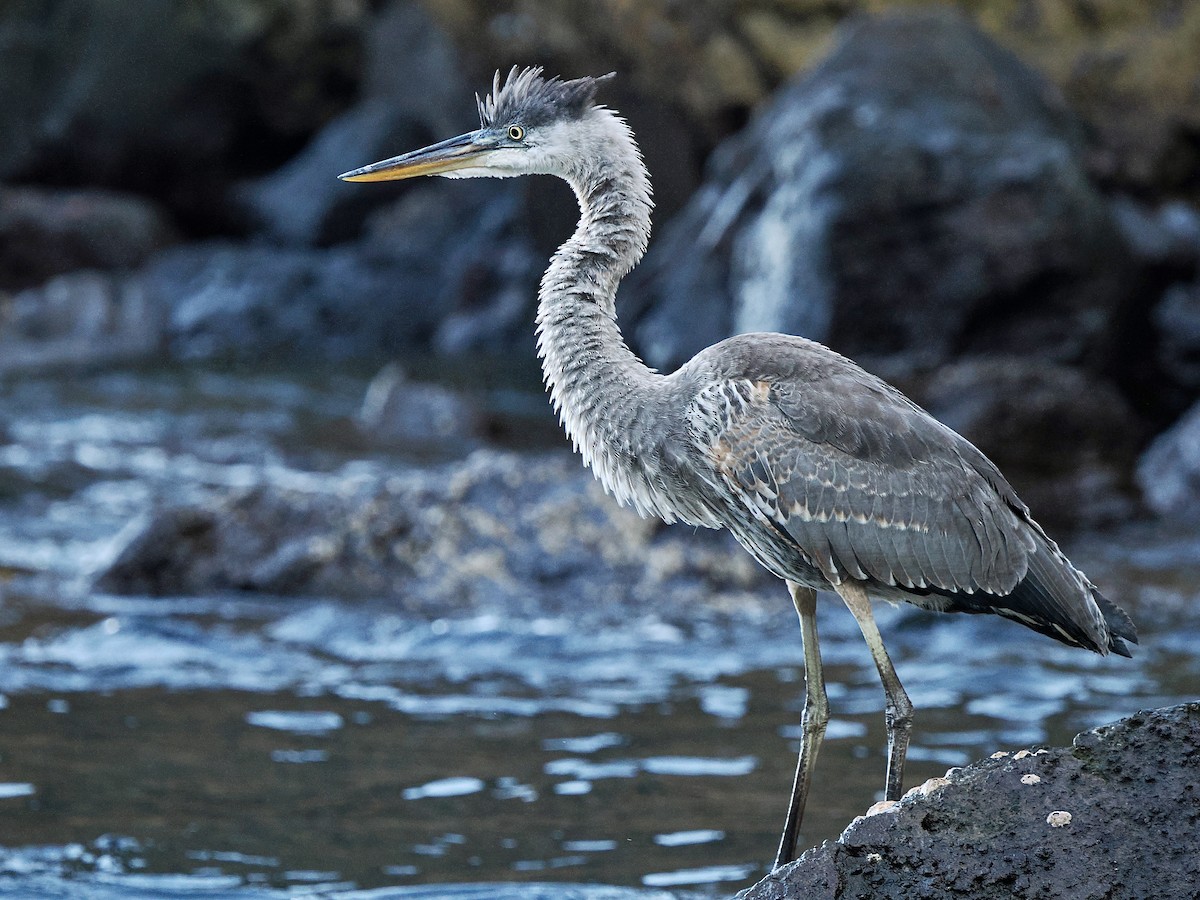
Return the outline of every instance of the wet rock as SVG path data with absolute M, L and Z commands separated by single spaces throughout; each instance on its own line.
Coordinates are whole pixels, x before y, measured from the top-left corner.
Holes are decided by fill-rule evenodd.
M 650 296 L 653 308 L 633 330 L 645 354 L 659 366 L 674 366 L 711 341 L 737 331 L 780 330 L 823 340 L 848 353 L 905 353 L 931 364 L 975 348 L 1072 360 L 1097 340 L 1124 294 L 1125 251 L 1107 205 L 1085 173 L 1083 130 L 1051 85 L 954 13 L 925 12 L 863 20 L 848 26 L 838 47 L 817 68 L 779 93 L 747 130 L 716 154 L 707 183 L 654 247 L 633 290 Z
M 1178 283 L 1169 287 L 1152 313 L 1159 343 L 1158 353 L 1160 364 L 1170 379 L 1193 395 L 1200 390 L 1200 281 L 1190 283 Z
M 167 311 L 167 341 L 172 354 L 185 358 L 232 356 L 254 359 L 269 355 L 290 360 L 303 357 L 386 359 L 405 349 L 435 347 L 448 352 L 465 350 L 479 342 L 498 348 L 529 331 L 537 274 L 531 255 L 513 229 L 518 209 L 514 191 L 460 188 L 447 184 L 429 184 L 407 193 L 399 203 L 375 217 L 364 240 L 327 249 L 288 248 L 215 242 L 185 246 L 161 254 L 137 276 L 151 300 Z
M 1136 476 L 1147 505 L 1157 513 L 1200 522 L 1200 403 L 1197 403 L 1173 426 L 1155 439 L 1142 456 L 1138 464 Z
M 146 358 L 160 351 L 163 329 L 160 311 L 138 284 L 117 276 L 95 271 L 81 271 L 55 277 L 40 287 L 21 291 L 12 298 L 0 319 L 0 372 L 24 371 L 52 368 L 73 368 Z
M 374 441 L 412 448 L 431 448 L 453 444 L 464 449 L 475 442 L 479 425 L 479 411 L 458 393 L 439 384 L 411 382 L 400 365 L 393 363 L 384 367 L 369 384 L 357 419 L 360 429 Z
M 427 307 L 409 294 L 404 276 L 383 260 L 373 259 L 345 248 L 323 251 L 215 242 L 183 246 L 159 255 L 137 278 L 153 305 L 165 311 L 166 344 L 171 354 L 180 358 L 238 357 L 242 359 L 379 356 L 429 333 L 434 320 Z
M 275 239 L 291 243 L 328 245 L 357 237 L 368 212 L 394 200 L 397 192 L 375 184 L 368 189 L 338 181 L 336 175 L 352 168 L 392 156 L 473 127 L 469 92 L 455 52 L 445 36 L 415 3 L 393 3 L 374 20 L 367 35 L 365 74 L 360 102 L 324 126 L 304 150 L 278 170 L 242 188 L 239 193 L 256 227 Z
M 139 197 L 102 190 L 61 190 L 27 187 L 0 188 L 0 289 L 16 289 L 35 286 L 53 276 L 79 269 L 118 269 L 135 267 L 150 255 L 173 241 L 175 235 L 166 215 L 155 203 Z
M 1200 881 L 1200 860 L 1194 852 L 1194 837 L 1200 825 L 1200 788 L 1195 761 L 1200 752 L 1200 704 L 1194 703 L 1142 712 L 1119 722 L 1077 735 L 1071 748 L 1001 753 L 911 791 L 901 803 L 873 816 L 856 819 L 837 841 L 828 841 L 738 896 L 744 900 L 768 900 L 870 897 L 874 900 L 1030 897 L 1096 898 L 1191 897 Z
M 25 0 L 0 7 L 0 83 L 16 87 L 0 94 L 0 178 L 117 185 L 155 194 L 186 219 L 210 223 L 225 219 L 225 188 L 233 181 L 287 157 L 304 138 L 345 107 L 356 86 L 361 59 L 361 32 L 371 16 L 366 4 L 303 0 L 285 5 L 272 0 L 211 0 L 199 10 L 188 4 L 161 4 L 151 0 Z
M 1110 524 L 1127 518 L 1134 509 L 1130 479 L 1144 427 L 1123 397 L 1108 383 L 1079 369 L 1021 357 L 989 358 L 973 357 L 936 369 L 914 386 L 914 394 L 933 415 L 972 441 L 999 466 L 1041 523 L 1048 527 L 1076 527 Z
M 1146 206 L 1128 197 L 1118 196 L 1112 200 L 1114 219 L 1126 243 L 1141 264 L 1170 267 L 1182 271 L 1194 271 L 1200 262 L 1200 210 L 1182 201 L 1168 202 L 1157 208 Z
M 229 589 L 345 597 L 388 596 L 409 609 L 436 615 L 475 610 L 493 610 L 507 614 L 548 614 L 569 608 L 630 608 L 651 603 L 657 612 L 724 603 L 757 606 L 744 593 L 772 580 L 722 532 L 664 531 L 663 527 L 617 506 L 568 453 L 537 456 L 478 451 L 459 463 L 386 475 L 350 471 L 331 478 L 323 485 L 293 486 L 267 483 L 245 490 L 212 493 L 202 502 L 168 503 L 126 529 L 96 581 L 98 589 L 111 592 L 165 595 L 205 593 Z
M 533 353 L 532 327 L 538 282 L 547 260 L 535 248 L 529 231 L 525 189 L 519 182 L 449 182 L 439 179 L 411 188 L 400 201 L 371 218 L 362 251 L 373 258 L 386 259 L 407 282 L 404 294 L 436 321 L 424 345 L 443 355 L 457 355 L 481 350 L 498 351 L 519 347 L 523 353 Z

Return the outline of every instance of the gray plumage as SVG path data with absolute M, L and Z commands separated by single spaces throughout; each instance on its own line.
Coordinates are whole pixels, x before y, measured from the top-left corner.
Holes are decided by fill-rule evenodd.
M 801 620 L 806 670 L 804 733 L 791 806 L 776 864 L 792 859 L 811 769 L 828 716 L 816 636 L 814 589 L 836 590 L 857 618 L 885 685 L 889 739 L 887 797 L 898 800 L 912 709 L 878 635 L 867 596 L 906 601 L 936 611 L 999 614 L 1071 645 L 1127 655 L 1137 635 L 1126 613 L 1104 598 L 1036 523 L 1002 474 L 979 450 L 885 383 L 819 343 L 781 334 L 742 334 L 707 348 L 671 375 L 656 374 L 629 350 L 616 323 L 615 299 L 618 283 L 642 257 L 649 237 L 652 202 L 649 178 L 629 129 L 615 113 L 593 102 L 599 79 L 545 79 L 539 69 L 513 70 L 502 85 L 498 73 L 491 94 L 479 101 L 480 131 L 343 175 L 351 181 L 439 174 L 457 177 L 551 174 L 567 180 L 579 201 L 580 221 L 573 235 L 555 252 L 538 290 L 537 341 L 551 400 L 576 448 L 610 494 L 642 514 L 711 528 L 726 527 L 763 566 L 787 582 Z
M 730 528 L 758 560 L 780 577 L 822 590 L 850 578 L 864 583 L 872 595 L 941 611 L 990 612 L 1011 618 L 1062 641 L 1099 652 L 1129 653 L 1123 639 L 1137 640 L 1129 619 L 1100 595 L 1039 527 L 1002 474 L 979 450 L 889 386 L 821 345 L 784 335 L 756 334 L 735 337 L 701 353 L 680 374 L 699 368 L 700 389 L 689 413 L 710 466 L 721 476 L 716 490 L 738 499 L 741 520 Z
M 603 82 L 612 78 L 612 74 L 566 81 L 556 78 L 548 79 L 541 77 L 541 70 L 536 68 L 520 70 L 514 68 L 503 85 L 498 70 L 494 75 L 491 94 L 476 98 L 482 128 L 502 126 L 515 122 L 527 128 L 542 126 L 552 121 L 577 120 L 592 106 L 598 86 Z

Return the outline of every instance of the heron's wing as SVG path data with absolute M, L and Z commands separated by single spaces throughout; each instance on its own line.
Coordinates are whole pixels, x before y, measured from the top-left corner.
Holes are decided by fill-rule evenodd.
M 697 396 L 692 412 L 693 433 L 727 493 L 787 538 L 835 585 L 847 577 L 914 589 L 953 593 L 1010 594 L 1026 574 L 1036 538 L 1023 522 L 1025 509 L 1002 476 L 978 450 L 884 383 L 856 369 L 834 370 L 802 378 L 716 381 Z

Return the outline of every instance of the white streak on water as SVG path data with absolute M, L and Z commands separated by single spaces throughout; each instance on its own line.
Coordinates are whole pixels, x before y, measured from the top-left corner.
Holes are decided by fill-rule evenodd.
M 342 728 L 344 723 L 342 716 L 334 712 L 320 711 L 287 711 L 266 710 L 248 712 L 245 717 L 247 723 L 254 726 L 306 735 L 322 735 Z
M 722 865 L 647 874 L 642 879 L 643 885 L 650 887 L 666 887 L 715 883 L 727 881 L 738 881 L 749 877 L 758 867 L 752 864 Z
M 659 834 L 655 835 L 653 839 L 656 844 L 667 847 L 687 846 L 721 841 L 725 839 L 725 831 L 710 829 L 698 829 Z
M 484 789 L 484 782 L 478 778 L 466 776 L 442 778 L 419 786 L 405 789 L 402 794 L 404 800 L 413 800 L 429 798 L 442 798 L 463 796 L 480 792 Z

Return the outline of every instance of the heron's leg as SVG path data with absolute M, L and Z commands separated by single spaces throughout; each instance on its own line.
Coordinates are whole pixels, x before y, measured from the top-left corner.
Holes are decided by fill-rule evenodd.
M 825 732 L 828 719 L 828 707 L 816 629 L 816 591 L 788 581 L 788 587 L 800 620 L 805 666 L 805 702 L 801 722 L 801 740 L 796 772 L 787 816 L 776 859 L 773 868 L 779 868 L 796 858 L 796 844 L 810 783 L 811 773 Z
M 857 621 L 876 665 L 886 694 L 885 718 L 888 736 L 889 755 L 886 779 L 886 800 L 898 801 L 902 795 L 903 772 L 909 741 L 913 712 L 913 706 L 899 679 L 885 647 L 874 617 L 866 590 L 855 582 L 846 581 L 835 587 Z

